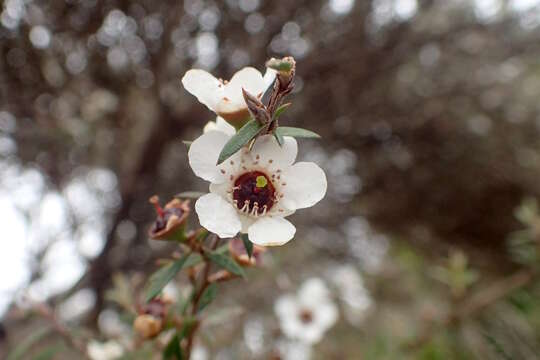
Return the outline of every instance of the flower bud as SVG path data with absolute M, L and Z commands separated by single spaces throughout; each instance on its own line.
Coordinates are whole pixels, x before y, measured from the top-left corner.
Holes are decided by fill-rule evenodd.
M 143 314 L 137 316 L 134 322 L 133 326 L 136 333 L 145 339 L 153 338 L 160 333 L 163 327 L 163 320 L 152 315 L 148 314 Z
M 138 310 L 139 314 L 136 318 L 133 325 L 135 332 L 145 339 L 153 338 L 162 331 L 168 311 L 168 307 L 171 303 L 170 300 L 158 297 L 141 306 Z
M 294 58 L 289 56 L 281 59 L 272 58 L 266 62 L 266 66 L 277 71 L 276 75 L 279 82 L 279 90 L 282 92 L 288 92 L 292 91 L 292 82 L 294 78 L 295 73 L 296 65 Z
M 161 208 L 159 204 L 159 199 L 157 196 L 153 196 L 148 200 L 155 206 L 157 217 L 149 232 L 149 237 L 152 239 L 165 240 L 180 240 L 184 239 L 184 233 L 185 223 L 190 212 L 189 200 L 182 201 L 178 199 L 174 199 L 166 204 L 165 208 Z
M 253 118 L 257 120 L 261 124 L 266 124 L 270 122 L 270 116 L 266 108 L 259 98 L 249 93 L 242 87 L 242 93 L 248 108 L 249 112 Z
M 253 245 L 253 252 L 251 258 L 249 257 L 245 248 L 243 242 L 240 238 L 236 237 L 229 241 L 228 245 L 229 251 L 234 260 L 242 266 L 260 266 L 262 263 L 262 255 L 266 250 L 266 248 L 258 245 Z

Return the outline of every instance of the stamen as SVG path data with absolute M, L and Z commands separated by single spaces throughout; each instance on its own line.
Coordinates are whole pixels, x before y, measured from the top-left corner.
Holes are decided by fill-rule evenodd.
M 159 204 L 159 198 L 156 194 L 149 199 L 149 201 L 154 207 L 157 213 L 160 217 L 164 217 L 164 211 Z
M 259 217 L 268 212 L 276 201 L 276 193 L 274 185 L 269 176 L 260 171 L 250 171 L 252 172 L 247 172 L 237 177 L 232 188 L 232 196 L 233 200 L 236 200 L 235 207 L 241 212 L 252 217 Z

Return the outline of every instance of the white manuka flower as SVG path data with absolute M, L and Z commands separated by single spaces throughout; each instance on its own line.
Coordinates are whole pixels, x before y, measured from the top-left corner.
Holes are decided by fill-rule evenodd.
M 327 187 L 326 175 L 319 166 L 311 162 L 300 162 L 293 165 L 297 154 L 297 143 L 293 137 L 284 137 L 284 145 L 280 147 L 272 135 L 265 135 L 258 138 L 250 152 L 246 147 L 242 149 L 221 164 L 216 165 L 220 152 L 232 135 L 228 124 L 218 118 L 215 125 L 206 125 L 206 129 L 214 127 L 195 140 L 191 145 L 188 154 L 190 165 L 196 175 L 210 182 L 210 192 L 197 200 L 195 207 L 201 226 L 223 238 L 234 237 L 238 232 L 247 233 L 253 243 L 264 246 L 283 245 L 294 237 L 296 229 L 285 217 L 292 214 L 298 209 L 311 207 L 324 197 Z
M 329 290 L 321 279 L 317 278 L 312 278 L 304 282 L 296 295 L 288 294 L 280 297 L 276 302 L 274 307 L 276 314 L 279 318 L 282 331 L 287 337 L 311 344 L 319 342 L 322 338 L 325 332 L 335 324 L 338 318 L 338 309 L 331 299 Z
M 203 70 L 197 69 L 192 69 L 186 72 L 182 79 L 182 83 L 185 89 L 197 98 L 199 102 L 205 105 L 211 110 L 231 123 L 241 125 L 249 118 L 249 112 L 242 93 L 242 87 L 248 92 L 261 98 L 265 91 L 273 82 L 275 78 L 275 70 L 267 69 L 264 78 L 259 71 L 252 67 L 245 67 L 234 74 L 230 81 L 226 81 L 216 78 L 211 74 Z
M 112 360 L 120 358 L 123 355 L 124 351 L 123 347 L 117 342 L 112 340 L 103 343 L 96 341 L 92 341 L 88 343 L 87 348 L 87 352 L 90 359 L 95 360 Z

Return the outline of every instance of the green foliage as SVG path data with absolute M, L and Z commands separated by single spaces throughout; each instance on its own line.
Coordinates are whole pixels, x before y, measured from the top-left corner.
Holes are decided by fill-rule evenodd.
M 246 276 L 244 269 L 229 256 L 225 254 L 223 254 L 216 252 L 212 252 L 208 254 L 209 260 L 234 274 L 245 278 Z
M 289 136 L 297 138 L 320 138 L 321 136 L 316 133 L 309 130 L 300 128 L 292 127 L 286 127 L 278 126 L 280 127 L 276 128 L 275 133 L 279 136 Z
M 514 215 L 519 221 L 526 225 L 530 225 L 534 223 L 538 218 L 538 204 L 535 198 L 527 197 L 522 202 L 519 207 L 515 209 Z
M 249 239 L 248 235 L 246 234 L 241 234 L 240 236 L 243 242 L 244 247 L 247 253 L 249 258 L 251 258 L 253 251 L 253 244 Z
M 274 113 L 273 118 L 275 120 L 279 118 L 283 113 L 286 109 L 287 110 L 292 103 L 285 103 L 278 107 Z
M 51 328 L 46 327 L 37 330 L 31 334 L 25 339 L 16 346 L 7 356 L 6 360 L 18 360 L 23 359 L 27 352 L 31 350 L 35 344 L 51 332 Z
M 171 281 L 182 268 L 187 268 L 195 265 L 201 262 L 202 258 L 198 254 L 188 253 L 181 258 L 162 267 L 151 276 L 144 291 L 145 295 L 145 301 L 149 301 L 159 294 L 169 281 Z
M 212 282 L 205 290 L 201 296 L 201 297 L 198 308 L 198 312 L 200 312 L 210 304 L 215 298 L 217 294 L 217 284 L 213 283 Z
M 179 334 L 175 334 L 169 342 L 163 351 L 163 360 L 183 360 L 183 356 L 182 351 L 180 344 L 180 339 L 178 335 Z
M 514 212 L 515 217 L 527 228 L 510 233 L 508 237 L 508 249 L 514 260 L 518 263 L 529 266 L 534 266 L 540 263 L 540 218 L 538 204 L 535 198 L 525 198 L 520 205 Z
M 34 360 L 49 360 L 54 359 L 54 356 L 61 351 L 65 350 L 65 346 L 61 343 L 57 343 L 57 344 L 50 345 L 40 350 L 40 352 L 31 359 Z
M 468 267 L 468 260 L 465 254 L 459 250 L 450 255 L 447 265 L 443 267 L 441 266 L 434 268 L 433 275 L 436 279 L 446 284 L 450 289 L 453 295 L 457 297 L 463 296 L 468 287 L 478 280 L 478 273 Z
M 112 276 L 113 288 L 107 291 L 105 295 L 107 300 L 115 302 L 120 305 L 125 309 L 132 309 L 134 306 L 133 300 L 134 302 L 135 297 L 134 293 L 128 278 L 124 275 L 120 273 L 117 273 Z
M 238 151 L 247 144 L 253 139 L 261 132 L 265 125 L 260 124 L 257 120 L 253 119 L 248 122 L 226 143 L 219 156 L 217 164 L 220 164 Z
M 284 140 L 283 136 L 276 132 L 273 133 L 273 134 L 276 140 L 281 147 L 284 143 Z
M 497 339 L 488 333 L 483 333 L 484 337 L 488 343 L 489 344 L 490 344 L 496 353 L 503 359 L 507 360 L 511 360 L 514 358 L 508 354 L 505 349 L 503 345 L 499 343 Z

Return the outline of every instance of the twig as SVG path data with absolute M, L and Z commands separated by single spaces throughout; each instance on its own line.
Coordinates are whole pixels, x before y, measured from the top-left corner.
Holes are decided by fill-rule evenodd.
M 406 344 L 406 348 L 410 350 L 414 350 L 426 343 L 431 339 L 434 333 L 433 328 L 436 326 L 446 326 L 458 323 L 464 319 L 473 317 L 487 307 L 504 298 L 516 290 L 529 284 L 537 277 L 538 271 L 528 268 L 520 270 L 509 276 L 498 280 L 474 293 L 465 301 L 461 305 L 457 305 L 453 310 L 441 319 L 437 320 L 435 319 L 429 322 L 421 333 L 414 342 Z
M 35 308 L 40 315 L 51 322 L 52 328 L 55 332 L 61 336 L 67 344 L 82 355 L 84 359 L 92 360 L 88 356 L 85 345 L 79 342 L 74 338 L 73 338 L 69 329 L 65 325 L 58 321 L 53 311 L 50 307 L 45 304 L 40 303 L 35 305 Z
M 205 260 L 205 265 L 202 274 L 201 286 L 193 298 L 193 304 L 191 310 L 191 315 L 195 317 L 198 311 L 199 303 L 203 294 L 206 289 L 210 284 L 209 278 L 211 266 L 211 262 L 204 256 L 204 248 L 201 246 L 200 250 Z M 186 358 L 189 359 L 191 354 L 194 338 L 200 324 L 199 322 L 195 328 L 191 329 L 189 333 L 187 342 L 186 347 Z M 215 250 L 219 242 L 219 237 L 214 234 L 210 246 L 210 250 Z

